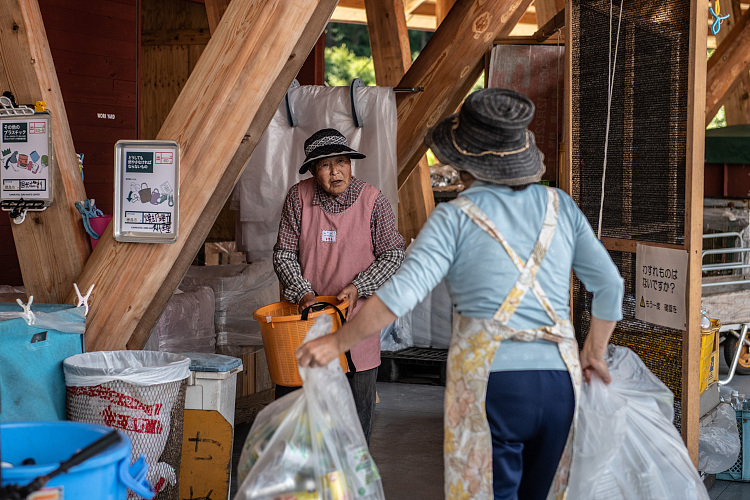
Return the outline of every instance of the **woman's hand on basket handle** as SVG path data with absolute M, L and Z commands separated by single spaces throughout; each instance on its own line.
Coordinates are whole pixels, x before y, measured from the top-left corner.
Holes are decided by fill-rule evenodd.
M 338 294 L 337 299 L 339 302 L 348 301 L 348 308 L 346 316 L 348 322 L 353 316 L 353 311 L 356 306 L 359 296 L 357 288 L 354 284 L 349 284 Z
M 377 296 L 373 295 L 350 321 L 341 326 L 336 332 L 305 343 L 296 350 L 295 354 L 299 365 L 303 367 L 310 366 L 315 367 L 324 366 L 371 335 L 375 334 L 379 335 L 381 329 L 391 323 L 397 318 Z
M 608 343 L 615 326 L 617 322 L 603 320 L 591 315 L 591 322 L 588 335 L 580 354 L 580 362 L 584 380 L 590 384 L 592 374 L 596 374 L 605 384 L 609 384 L 611 380 L 608 367 L 604 359 L 606 352 Z
M 303 310 L 311 305 L 315 304 L 318 300 L 314 292 L 309 292 L 302 297 L 299 302 L 298 306 L 298 310 L 301 314 Z

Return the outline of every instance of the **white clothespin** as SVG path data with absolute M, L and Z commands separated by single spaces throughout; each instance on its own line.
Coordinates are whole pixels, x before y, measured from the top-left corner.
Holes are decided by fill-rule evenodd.
M 26 217 L 28 210 L 24 209 L 23 209 L 17 217 L 13 218 L 12 219 L 15 224 L 19 224 L 23 223 Z
M 16 301 L 23 310 L 22 317 L 26 321 L 28 325 L 34 325 L 36 319 L 35 315 L 31 310 L 31 306 L 33 302 L 33 296 L 30 296 L 27 304 L 24 304 L 20 299 L 16 299 Z
M 87 317 L 89 310 L 88 300 L 91 294 L 95 284 L 92 284 L 85 296 L 82 296 L 76 282 L 74 286 L 77 296 L 77 302 L 76 306 L 79 307 L 84 304 L 85 308 L 85 312 L 84 315 Z

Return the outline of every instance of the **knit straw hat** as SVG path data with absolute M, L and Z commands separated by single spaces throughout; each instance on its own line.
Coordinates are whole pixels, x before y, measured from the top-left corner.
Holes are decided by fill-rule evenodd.
M 476 91 L 467 97 L 458 113 L 446 118 L 427 132 L 426 143 L 441 162 L 470 173 L 477 179 L 492 183 L 512 186 L 538 182 L 545 170 L 543 155 L 535 145 L 534 136 L 527 128 L 534 115 L 534 105 L 528 97 L 509 89 L 490 88 Z
M 300 175 L 304 173 L 319 160 L 341 155 L 345 155 L 352 159 L 364 159 L 366 156 L 349 147 L 346 137 L 337 130 L 330 128 L 317 131 L 304 142 L 304 149 L 306 156 L 304 162 L 299 170 Z

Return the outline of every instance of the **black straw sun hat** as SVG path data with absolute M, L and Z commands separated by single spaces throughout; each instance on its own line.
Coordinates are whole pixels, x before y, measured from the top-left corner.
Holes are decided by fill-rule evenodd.
M 349 147 L 346 137 L 337 130 L 330 128 L 317 131 L 304 142 L 304 149 L 306 156 L 304 162 L 300 168 L 298 173 L 303 174 L 317 161 L 323 159 L 341 155 L 345 155 L 352 159 L 364 159 L 366 156 Z
M 543 155 L 536 146 L 533 133 L 527 128 L 534 115 L 534 105 L 528 97 L 509 89 L 490 88 L 476 91 L 467 97 L 458 113 L 446 118 L 428 131 L 425 142 L 441 162 L 468 172 L 481 181 L 512 186 L 538 182 L 545 170 Z

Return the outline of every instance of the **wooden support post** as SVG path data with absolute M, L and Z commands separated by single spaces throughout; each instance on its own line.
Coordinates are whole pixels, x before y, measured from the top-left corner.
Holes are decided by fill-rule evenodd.
M 1 91 L 10 90 L 18 104 L 33 104 L 39 100 L 44 100 L 51 112 L 55 163 L 49 167 L 53 185 L 53 202 L 44 212 L 30 212 L 22 224 L 11 224 L 26 292 L 34 297 L 36 303 L 61 303 L 73 289 L 73 284 L 80 274 L 91 251 L 89 240 L 73 202 L 87 199 L 79 169 L 65 108 L 37 0 L 0 0 L 0 85 Z
M 690 49 L 689 72 L 688 79 L 686 171 L 685 196 L 685 246 L 688 253 L 688 280 L 686 290 L 686 329 L 683 334 L 682 353 L 682 376 L 681 433 L 693 463 L 697 468 L 698 458 L 700 359 L 701 329 L 701 290 L 702 280 L 701 265 L 703 222 L 704 155 L 705 136 L 704 111 L 702 107 L 706 101 L 703 97 L 706 91 L 706 38 L 707 8 L 699 2 L 692 2 L 691 8 L 689 45 Z
M 402 97 L 398 106 L 398 148 L 399 187 L 403 185 L 427 149 L 423 141 L 427 129 L 455 110 L 484 70 L 484 57 L 496 37 L 508 35 L 529 6 L 532 0 L 457 0 L 445 19 L 400 82 L 398 86 L 413 87 L 424 87 L 426 91 Z
M 318 2 L 257 0 L 231 3 L 158 135 L 157 139 L 173 139 L 181 143 L 180 216 L 180 238 L 172 245 L 119 243 L 106 234 L 97 247 L 97 251 L 87 263 L 79 282 L 84 288 L 96 282 L 88 323 L 86 345 L 87 351 L 142 347 L 163 308 L 187 269 L 224 203 L 244 165 L 276 110 L 289 85 L 322 31 L 336 4 L 336 0 L 322 0 Z M 277 36 L 283 32 L 290 36 Z
M 537 24 L 540 28 L 555 17 L 558 13 L 564 9 L 565 5 L 565 0 L 535 0 L 534 3 Z
M 412 63 L 403 0 L 365 0 L 368 23 L 368 31 L 375 69 L 376 83 L 381 86 L 396 86 Z M 434 207 L 434 198 L 431 187 L 429 165 L 423 155 L 416 169 L 399 189 L 398 227 L 407 242 L 416 237 Z
M 707 65 L 707 84 L 705 110 L 705 125 L 709 124 L 720 108 L 726 95 L 741 75 L 747 75 L 750 68 L 750 23 L 750 9 L 739 20 L 709 59 Z
M 564 14 L 565 18 L 564 25 L 564 37 L 566 41 L 564 57 L 564 139 L 562 145 L 560 146 L 563 150 L 560 156 L 564 159 L 559 164 L 558 180 L 559 184 L 559 188 L 575 199 L 579 199 L 573 191 L 572 173 L 572 161 L 573 119 L 573 114 L 572 93 L 573 85 L 572 76 L 573 72 L 571 46 L 579 41 L 574 41 L 572 26 L 572 15 L 571 2 L 567 0 Z M 573 295 L 573 290 L 571 286 L 571 302 Z
M 745 71 L 740 73 L 736 81 L 727 94 L 723 102 L 720 106 L 724 105 L 726 122 L 727 125 L 737 125 L 750 123 L 750 72 Z M 730 17 L 725 20 L 720 31 L 716 34 L 717 44 L 722 44 L 738 21 L 742 16 L 741 4 L 740 0 L 731 0 Z
M 368 23 L 368 30 L 377 86 L 396 86 L 412 63 L 411 53 L 404 11 L 404 0 L 365 0 L 365 6 Z

